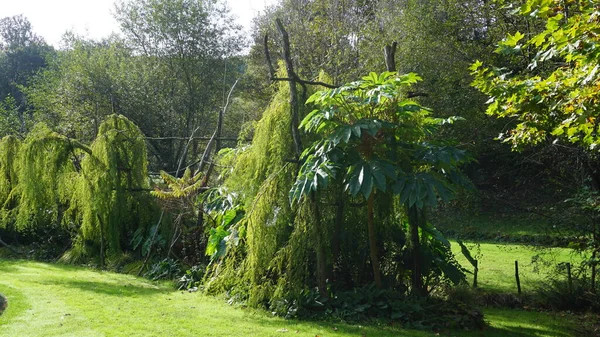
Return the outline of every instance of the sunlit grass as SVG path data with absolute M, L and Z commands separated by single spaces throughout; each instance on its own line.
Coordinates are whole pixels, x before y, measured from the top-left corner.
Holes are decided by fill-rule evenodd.
M 24 261 L 0 261 L 0 293 L 5 294 L 9 301 L 8 308 L 0 318 L 0 336 L 234 336 L 283 336 L 287 335 L 313 337 L 358 336 L 434 336 L 433 332 L 409 330 L 374 323 L 366 326 L 341 324 L 332 322 L 311 322 L 280 319 L 262 311 L 229 306 L 221 299 L 210 297 L 197 293 L 174 291 L 167 285 L 130 276 L 75 267 Z M 569 320 L 557 320 L 553 315 L 502 310 L 488 310 L 486 314 L 491 325 L 488 330 L 473 332 L 442 332 L 443 336 L 569 336 L 573 327 Z
M 503 244 L 483 243 L 479 244 L 465 243 L 470 248 L 472 256 L 478 260 L 479 271 L 478 278 L 478 286 L 483 289 L 498 292 L 517 293 L 515 270 L 515 261 L 519 261 L 519 275 L 523 292 L 531 292 L 550 276 L 554 279 L 567 276 L 564 272 L 558 271 L 556 267 L 560 263 L 575 263 L 581 259 L 571 249 L 563 248 L 547 248 L 531 247 L 515 244 Z M 473 268 L 462 254 L 460 247 L 456 242 L 452 242 L 452 249 L 460 263 L 469 270 L 473 272 Z M 472 275 L 467 275 L 470 283 L 473 279 Z

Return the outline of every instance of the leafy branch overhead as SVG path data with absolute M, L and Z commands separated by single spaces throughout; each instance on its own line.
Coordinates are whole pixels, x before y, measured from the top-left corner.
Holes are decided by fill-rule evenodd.
M 475 79 L 472 85 L 489 96 L 487 112 L 489 115 L 516 119 L 516 124 L 509 130 L 500 134 L 499 138 L 512 144 L 516 148 L 529 144 L 537 144 L 549 138 L 559 139 L 578 144 L 593 150 L 600 144 L 597 122 L 600 98 L 600 81 L 599 72 L 600 50 L 598 35 L 600 31 L 600 14 L 594 1 L 579 1 L 563 7 L 557 2 L 551 0 L 527 1 L 518 10 L 519 14 L 528 16 L 545 21 L 545 29 L 538 34 L 527 35 L 517 31 L 500 42 L 496 52 L 502 55 L 521 55 L 526 50 L 532 50 L 536 54 L 528 60 L 527 69 L 517 73 L 510 69 L 486 66 L 483 62 L 477 61 L 470 68 Z

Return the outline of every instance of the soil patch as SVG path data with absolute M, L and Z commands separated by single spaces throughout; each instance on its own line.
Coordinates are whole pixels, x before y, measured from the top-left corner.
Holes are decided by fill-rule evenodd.
M 4 298 L 2 294 L 0 294 L 0 314 L 1 316 L 3 312 L 6 308 L 8 303 L 5 297 Z

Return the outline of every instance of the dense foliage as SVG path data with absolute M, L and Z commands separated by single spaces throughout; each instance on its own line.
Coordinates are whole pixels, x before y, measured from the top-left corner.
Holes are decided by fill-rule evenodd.
M 600 169 L 598 118 L 600 13 L 594 0 L 529 0 L 525 1 L 435 0 L 280 0 L 255 18 L 251 49 L 223 0 L 118 0 L 114 12 L 122 32 L 96 41 L 68 32 L 59 51 L 44 43 L 24 16 L 0 18 L 0 175 L 0 244 L 45 246 L 39 257 L 94 263 L 156 278 L 179 278 L 179 287 L 227 294 L 233 302 L 242 302 L 288 316 L 327 313 L 350 319 L 381 316 L 408 323 L 424 316 L 456 317 L 458 327 L 478 325 L 482 318 L 461 304 L 455 306 L 441 300 L 452 286 L 464 283 L 465 272 L 455 260 L 448 241 L 433 224 L 449 222 L 484 211 L 536 213 L 551 219 L 553 228 L 570 230 L 559 242 L 577 249 L 586 257 L 574 280 L 595 292 L 597 256 L 600 251 Z M 440 306 L 438 312 L 427 312 L 422 305 Z M 547 295 L 567 301 L 559 291 Z
M 64 258 L 68 260 L 99 257 L 102 265 L 106 255 L 117 257 L 128 246 L 133 234 L 138 228 L 149 225 L 155 215 L 154 203 L 148 192 L 149 184 L 147 173 L 146 145 L 139 129 L 123 116 L 111 115 L 100 126 L 98 137 L 89 147 L 77 141 L 50 131 L 44 124 L 37 125 L 22 143 L 12 136 L 7 136 L 0 141 L 3 156 L 2 175 L 2 213 L 0 227 L 21 232 L 48 228 L 55 232 L 63 230 L 70 231 L 75 246 Z

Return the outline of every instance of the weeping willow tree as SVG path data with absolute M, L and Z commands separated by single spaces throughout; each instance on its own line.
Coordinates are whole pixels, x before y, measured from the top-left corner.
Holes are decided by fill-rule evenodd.
M 6 137 L 0 141 L 0 155 L 1 159 L 0 168 L 0 227 L 13 234 L 13 239 L 17 233 L 25 234 L 29 239 L 38 240 L 42 238 L 48 242 L 48 233 L 60 234 L 55 236 L 55 240 L 62 241 L 66 233 L 60 225 L 66 210 L 69 206 L 73 186 L 71 181 L 77 174 L 76 165 L 73 160 L 83 153 L 91 151 L 85 145 L 53 132 L 43 124 L 39 124 L 31 131 L 23 142 L 13 137 Z M 54 247 L 59 250 L 63 248 Z
M 104 257 L 117 257 L 122 251 L 122 247 L 128 245 L 134 232 L 139 228 L 150 224 L 156 215 L 156 207 L 149 193 L 149 181 L 147 173 L 147 160 L 145 140 L 138 127 L 122 115 L 111 115 L 100 125 L 98 135 L 90 147 L 91 153 L 81 160 L 81 171 L 75 183 L 69 213 L 73 221 L 80 224 L 80 232 L 73 249 L 65 255 L 65 259 L 76 259 L 82 254 L 92 254 L 100 257 L 100 264 L 104 265 Z
M 290 162 L 295 155 L 293 140 L 290 133 L 291 120 L 288 99 L 290 86 L 282 82 L 261 120 L 256 123 L 252 145 L 238 153 L 233 170 L 224 184 L 227 189 L 238 192 L 242 197 L 246 215 L 244 221 L 240 224 L 243 228 L 240 232 L 245 234 L 241 244 L 235 249 L 229 250 L 228 255 L 220 266 L 214 266 L 209 284 L 209 290 L 214 291 L 229 290 L 236 287 L 249 296 L 251 302 L 258 304 L 270 298 L 269 294 L 273 292 L 278 279 L 268 275 L 273 266 L 272 262 L 281 247 L 289 238 L 296 211 L 290 208 L 287 196 L 297 169 L 295 164 Z
M 5 137 L 0 142 L 0 227 L 18 232 L 35 231 L 41 228 L 69 230 L 74 240 L 74 247 L 63 256 L 65 261 L 75 261 L 81 258 L 99 257 L 102 266 L 105 256 L 117 257 L 129 243 L 133 234 L 137 229 L 148 225 L 156 215 L 156 206 L 150 194 L 145 141 L 139 129 L 130 121 L 121 115 L 111 115 L 100 125 L 97 137 L 89 147 L 77 141 L 56 133 L 43 124 L 37 125 L 22 143 L 14 137 Z
M 90 149 L 83 144 L 51 131 L 45 124 L 38 124 L 27 137 L 21 147 L 19 153 L 18 167 L 19 171 L 18 178 L 18 183 L 13 193 L 19 193 L 18 210 L 16 216 L 16 228 L 19 230 L 44 226 L 59 225 L 63 219 L 64 212 L 68 207 L 72 191 L 72 179 L 77 176 L 75 159 L 81 152 L 90 153 Z
M 17 164 L 19 151 L 21 143 L 15 136 L 6 136 L 0 140 L 0 228 L 14 229 L 16 200 L 15 195 L 17 194 L 12 192 L 18 184 L 18 171 Z

